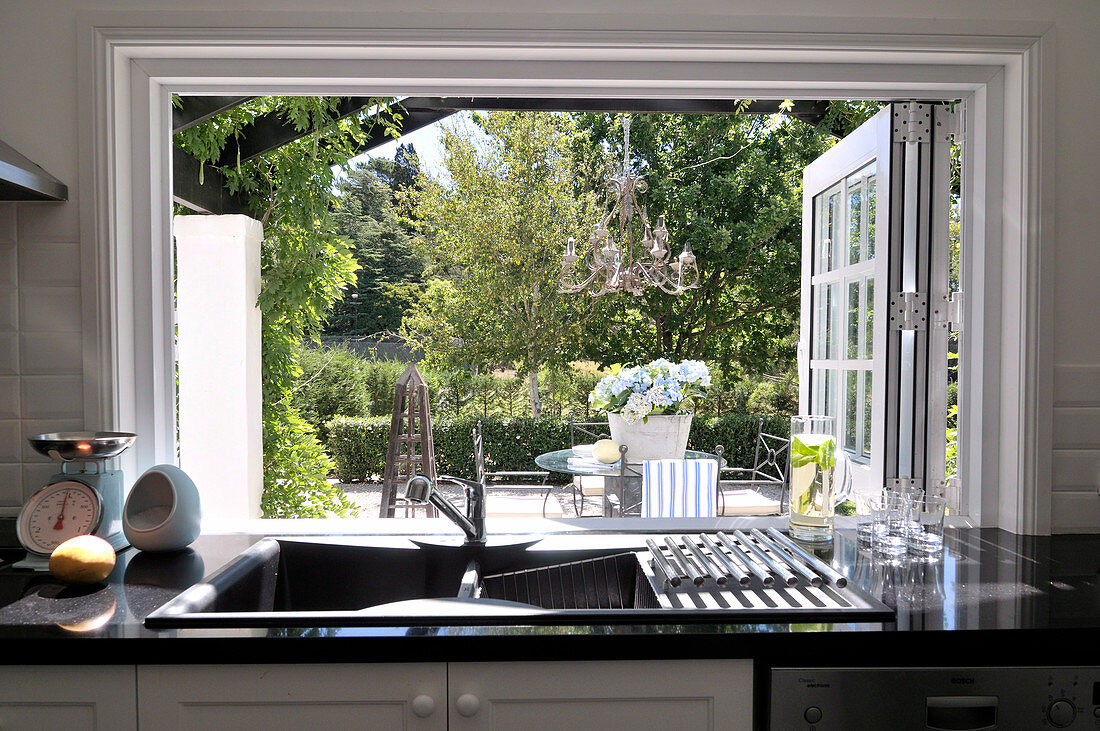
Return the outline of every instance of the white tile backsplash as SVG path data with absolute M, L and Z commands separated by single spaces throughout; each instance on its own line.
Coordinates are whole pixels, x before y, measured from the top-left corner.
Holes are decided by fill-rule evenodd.
M 24 419 L 83 419 L 83 382 L 81 376 L 22 376 L 21 381 L 21 412 Z
M 82 320 L 79 207 L 74 199 L 64 204 L 32 204 L 0 203 L 0 514 L 9 514 L 58 470 L 57 466 L 34 452 L 25 439 L 31 433 L 82 430 L 84 424 Z
M 80 252 L 79 245 L 74 243 L 34 243 L 20 246 L 18 254 L 19 283 L 21 286 L 36 285 L 45 286 L 80 285 Z
M 0 507 L 9 507 L 18 506 L 23 503 L 23 481 L 22 464 L 0 464 Z
M 81 328 L 81 293 L 79 287 L 23 287 L 19 289 L 20 301 L 20 332 L 42 331 L 59 332 L 78 332 Z
M 11 462 L 18 462 L 23 459 L 22 436 L 22 422 L 14 419 L 0 420 L 0 463 Z
M 0 203 L 0 244 L 7 244 L 16 242 L 16 208 L 14 203 Z
M 14 375 L 18 374 L 20 365 L 20 356 L 19 339 L 17 333 L 11 332 L 9 333 L 0 333 L 0 375 Z
M 77 186 L 69 185 L 70 199 L 64 203 L 42 203 L 20 204 L 20 208 L 16 213 L 16 236 L 19 243 L 40 242 L 78 242 L 80 233 L 79 226 L 79 207 L 74 197 L 77 191 Z
M 23 333 L 19 339 L 19 366 L 22 373 L 29 375 L 57 375 L 64 374 L 77 375 L 82 373 L 82 343 L 80 337 L 71 333 L 43 333 Z M 4 359 L 0 353 L 0 363 Z
M 42 462 L 30 462 L 22 464 L 22 493 L 18 499 L 19 505 L 35 492 L 46 484 L 49 478 L 62 471 L 58 462 L 47 461 L 45 457 L 38 457 Z
M 20 395 L 19 378 L 15 376 L 2 376 L 0 379 L 0 419 L 16 419 L 21 416 L 20 409 Z
M 8 244 L 0 243 L 0 286 L 15 286 L 18 281 L 18 266 L 17 247 L 13 244 Z
M 18 330 L 19 323 L 18 290 L 14 288 L 8 288 L 0 287 L 0 332 L 14 332 Z

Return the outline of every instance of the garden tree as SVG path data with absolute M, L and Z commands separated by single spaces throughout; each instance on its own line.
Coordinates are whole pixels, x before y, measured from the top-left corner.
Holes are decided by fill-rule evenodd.
M 389 183 L 393 189 L 400 191 L 414 184 L 420 173 L 419 159 L 414 147 L 411 143 L 398 144 L 394 159 L 394 171 Z
M 882 102 L 863 100 L 835 100 L 830 102 L 827 111 L 822 119 L 817 125 L 818 129 L 839 139 L 845 137 L 873 116 L 886 105 Z
M 801 184 L 803 168 L 832 145 L 832 136 L 784 115 L 711 115 L 635 114 L 630 134 L 634 169 L 644 171 L 650 189 L 639 200 L 651 220 L 664 214 L 674 255 L 690 240 L 701 270 L 700 287 L 675 296 L 652 290 L 641 297 L 605 296 L 598 299 L 585 338 L 587 356 L 600 362 L 637 362 L 657 357 L 705 359 L 725 364 L 737 362 L 746 373 L 781 372 L 791 367 L 798 321 L 801 248 Z M 587 114 L 579 116 L 579 126 L 588 132 L 593 155 L 611 151 L 612 158 L 622 156 L 621 116 Z
M 222 168 L 231 190 L 247 196 L 254 216 L 264 224 L 265 239 L 261 246 L 262 287 L 258 302 L 262 315 L 262 400 L 264 480 L 262 507 L 264 517 L 322 517 L 328 514 L 348 515 L 355 509 L 340 489 L 328 484 L 326 477 L 333 467 L 312 430 L 293 404 L 292 395 L 301 372 L 298 355 L 304 341 L 318 338 L 325 315 L 342 288 L 353 282 L 356 263 L 345 239 L 337 233 L 332 214 L 334 167 L 345 163 L 366 140 L 371 122 L 358 116 L 335 120 L 338 98 L 288 97 L 254 99 L 176 135 L 175 143 L 204 162 L 210 162 L 259 115 L 274 111 L 308 135 L 252 160 Z M 377 106 L 386 107 L 390 100 L 378 99 Z M 396 134 L 395 128 L 387 121 L 389 133 Z
M 507 363 L 528 377 L 533 416 L 540 414 L 538 374 L 541 367 L 562 368 L 576 355 L 586 298 L 558 293 L 557 279 L 564 242 L 571 236 L 580 237 L 597 212 L 592 194 L 575 194 L 573 150 L 579 136 L 569 115 L 515 112 L 473 114 L 473 125 L 456 123 L 443 127 L 444 162 L 450 179 L 446 184 L 421 175 L 419 188 L 413 188 L 413 212 L 421 231 L 421 244 L 432 251 L 435 274 L 444 273 L 451 281 L 430 286 L 423 300 L 406 318 L 401 331 L 424 350 L 430 364 L 487 368 Z
M 383 157 L 372 157 L 367 164 L 372 172 L 395 193 L 402 191 L 415 183 L 420 172 L 419 159 L 414 146 L 410 143 L 398 144 L 393 161 Z
M 390 188 L 409 171 L 385 159 L 378 159 L 356 167 L 338 184 L 338 198 L 332 214 L 338 232 L 348 239 L 358 268 L 356 281 L 344 290 L 342 299 L 335 304 L 325 327 L 326 334 L 345 335 L 367 335 L 398 330 L 404 314 L 421 293 L 425 264 L 424 259 L 414 248 L 410 236 L 399 220 L 391 200 L 394 191 Z

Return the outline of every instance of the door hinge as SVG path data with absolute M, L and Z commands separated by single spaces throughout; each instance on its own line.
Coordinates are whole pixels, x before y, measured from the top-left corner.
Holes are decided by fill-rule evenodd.
M 959 332 L 962 328 L 962 313 L 963 291 L 958 291 L 942 297 L 939 303 L 934 306 L 931 319 L 933 326 L 942 329 L 953 329 Z
M 916 292 L 898 292 L 891 295 L 890 308 L 890 326 L 892 330 L 908 331 L 913 330 L 927 330 L 928 316 L 927 294 Z
M 923 483 L 923 479 L 917 478 L 902 477 L 900 478 L 887 478 L 886 483 L 887 487 L 894 491 L 923 491 L 924 487 Z
M 936 105 L 934 114 L 935 120 L 935 130 L 934 139 L 938 142 L 945 142 L 952 138 L 957 143 L 964 142 L 965 118 L 965 107 L 961 101 L 953 109 L 946 105 Z
M 929 143 L 932 138 L 932 110 L 934 105 L 922 102 L 894 103 L 893 142 L 905 142 L 910 144 Z

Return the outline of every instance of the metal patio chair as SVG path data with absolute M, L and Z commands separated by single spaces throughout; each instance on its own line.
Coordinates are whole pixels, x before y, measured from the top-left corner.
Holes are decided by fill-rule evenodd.
M 553 489 L 553 485 L 546 485 L 550 472 L 541 470 L 527 471 L 488 471 L 486 466 L 482 420 L 478 420 L 472 434 L 473 438 L 476 480 L 486 488 L 486 493 L 492 487 L 506 487 L 510 489 L 543 490 L 542 509 L 542 517 L 547 517 L 547 503 Z
M 753 462 L 751 467 L 737 467 L 723 466 L 720 471 L 719 484 L 720 514 L 777 514 L 782 511 L 783 497 L 777 503 L 761 496 L 755 501 L 750 493 L 759 494 L 755 488 L 764 487 L 778 487 L 782 491 L 786 483 L 786 472 L 789 456 L 790 439 L 766 433 L 764 429 L 764 418 L 758 421 L 758 431 L 754 446 Z M 737 512 L 726 512 L 736 506 Z M 732 479 L 725 478 L 726 474 L 733 475 Z

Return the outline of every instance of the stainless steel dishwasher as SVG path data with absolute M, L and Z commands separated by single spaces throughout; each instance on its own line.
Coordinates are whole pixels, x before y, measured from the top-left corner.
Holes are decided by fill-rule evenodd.
M 984 731 L 989 730 L 1100 729 L 1100 667 L 1084 667 L 923 668 L 913 669 L 890 667 L 860 668 L 773 668 L 771 674 L 769 727 L 776 731 L 826 731 L 834 729 L 869 731 Z

